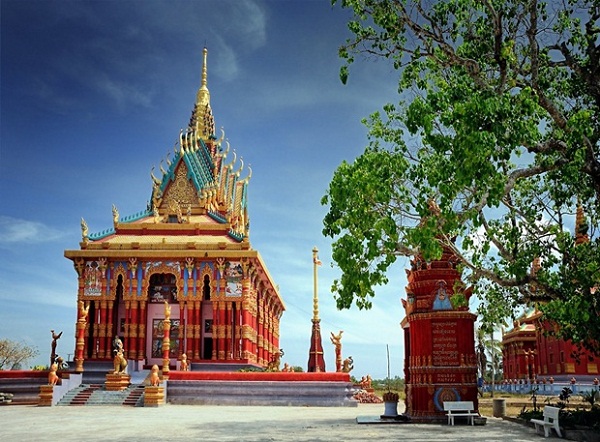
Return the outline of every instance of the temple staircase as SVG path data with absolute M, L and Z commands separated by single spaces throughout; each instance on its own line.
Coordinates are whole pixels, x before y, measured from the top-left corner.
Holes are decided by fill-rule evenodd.
M 120 391 L 109 391 L 105 390 L 103 385 L 97 384 L 83 384 L 80 387 L 70 391 L 59 401 L 58 406 L 83 406 L 106 405 L 137 406 L 143 406 L 144 385 L 139 384 L 135 385 L 133 384 L 124 390 Z

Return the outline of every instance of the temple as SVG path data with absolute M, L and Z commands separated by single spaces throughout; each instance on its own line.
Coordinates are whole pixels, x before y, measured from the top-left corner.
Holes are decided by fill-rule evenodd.
M 169 366 L 176 367 L 184 353 L 194 369 L 206 364 L 215 367 L 266 366 L 279 351 L 279 322 L 286 306 L 258 251 L 252 248 L 249 241 L 248 188 L 252 170 L 243 171 L 243 159 L 238 160 L 226 140 L 223 148 L 224 133 L 217 140 L 207 84 L 207 50 L 204 48 L 201 82 L 188 126 L 180 132 L 173 156 L 160 163 L 160 179 L 151 172 L 152 184 L 151 199 L 146 209 L 133 215 L 121 216 L 114 205 L 112 212 L 112 227 L 97 233 L 89 233 L 87 223 L 82 219 L 82 239 L 79 250 L 65 250 L 65 257 L 72 260 L 78 277 L 77 303 L 87 316 L 80 351 L 76 348 L 75 369 L 82 372 L 84 361 L 112 360 L 114 338 L 121 338 L 126 359 L 138 369 L 163 363 L 162 343 L 165 315 L 170 316 Z
M 474 339 L 474 323 L 477 316 L 468 311 L 468 301 L 471 295 L 471 289 L 464 286 L 458 266 L 460 260 L 445 246 L 441 258 L 426 262 L 422 256 L 417 255 L 411 262 L 411 270 L 406 269 L 408 285 L 406 289 L 407 299 L 402 301 L 406 314 L 401 324 L 404 330 L 405 362 L 404 366 L 406 401 L 406 415 L 416 422 L 431 422 L 445 419 L 445 412 L 442 404 L 446 401 L 473 401 L 476 412 L 478 408 L 477 385 L 477 366 Z M 435 216 L 437 206 L 432 202 L 430 208 Z

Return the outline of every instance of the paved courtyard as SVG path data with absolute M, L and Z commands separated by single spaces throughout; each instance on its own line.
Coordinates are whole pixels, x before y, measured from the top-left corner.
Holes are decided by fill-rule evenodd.
M 357 424 L 356 417 L 361 416 L 377 416 L 383 412 L 383 404 L 359 404 L 357 408 L 342 407 L 190 406 L 168 404 L 157 408 L 103 406 L 65 407 L 7 406 L 0 407 L 0 441 L 15 442 L 38 441 L 171 441 L 400 441 L 511 441 L 542 441 L 543 437 L 537 436 L 532 428 L 490 417 L 486 426 L 457 425 L 453 427 L 439 424 Z

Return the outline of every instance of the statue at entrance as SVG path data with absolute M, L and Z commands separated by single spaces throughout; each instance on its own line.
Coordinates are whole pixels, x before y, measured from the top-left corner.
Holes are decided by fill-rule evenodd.
M 52 386 L 56 385 L 59 379 L 58 374 L 57 376 L 58 364 L 54 362 L 51 366 L 50 371 L 48 375 L 48 385 L 52 385 Z
M 127 365 L 128 364 L 126 359 L 124 358 L 122 349 L 116 352 L 113 362 L 114 364 L 114 374 L 116 374 L 125 373 Z

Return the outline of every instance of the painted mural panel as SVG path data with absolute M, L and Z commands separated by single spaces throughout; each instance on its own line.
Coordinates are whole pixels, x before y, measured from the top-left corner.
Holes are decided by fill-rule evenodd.
M 85 283 L 84 288 L 84 296 L 101 296 L 102 274 L 98 261 L 87 261 L 84 271 L 84 279 Z
M 162 345 L 164 334 L 164 328 L 163 319 L 154 319 L 152 325 L 152 358 L 163 358 L 162 349 Z M 169 358 L 176 358 L 179 356 L 180 334 L 180 319 L 171 319 L 170 338 L 170 345 Z
M 243 272 L 242 267 L 240 262 L 228 262 L 225 269 L 226 285 L 226 297 L 242 297 L 242 284 Z

